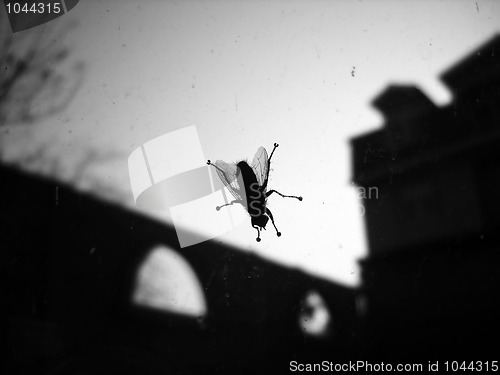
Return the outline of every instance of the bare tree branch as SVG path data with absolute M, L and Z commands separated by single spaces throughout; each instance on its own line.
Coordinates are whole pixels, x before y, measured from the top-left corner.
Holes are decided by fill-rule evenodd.
M 69 104 L 83 81 L 84 65 L 79 61 L 68 67 L 67 62 L 71 52 L 63 45 L 64 37 L 74 25 L 68 24 L 52 30 L 53 35 L 63 36 L 57 39 L 46 38 L 47 33 L 29 31 L 13 34 L 8 28 L 8 22 L 1 22 L 0 33 L 0 44 L 2 48 L 0 52 L 0 126 L 16 124 L 20 125 L 31 124 L 59 112 Z
M 6 17 L 0 13 L 0 127 L 9 125 L 6 132 L 14 126 L 22 126 L 22 131 L 26 130 L 27 134 L 36 133 L 32 125 L 65 109 L 70 103 L 83 82 L 84 72 L 84 64 L 78 61 L 72 62 L 70 51 L 65 45 L 65 36 L 74 28 L 74 24 L 54 23 L 55 27 L 47 24 L 44 28 L 29 30 L 14 34 L 10 31 Z M 108 181 L 104 174 L 103 164 L 111 169 L 113 164 L 123 161 L 123 153 L 117 150 L 101 149 L 85 144 L 78 148 L 78 154 L 73 154 L 69 157 L 64 157 L 57 146 L 57 139 L 51 138 L 44 141 L 32 135 L 30 141 L 22 140 L 29 145 L 11 159 L 12 163 L 24 169 L 45 175 L 71 184 L 78 188 L 89 189 L 101 197 L 123 201 L 127 199 L 119 189 Z M 0 159 L 3 155 L 3 144 L 0 143 Z M 6 135 L 0 133 L 1 143 Z

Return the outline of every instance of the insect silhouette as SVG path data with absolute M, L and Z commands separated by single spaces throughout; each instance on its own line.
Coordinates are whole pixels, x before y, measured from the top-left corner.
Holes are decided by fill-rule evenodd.
M 303 197 L 297 196 L 285 195 L 275 190 L 267 191 L 268 182 L 271 159 L 276 149 L 279 145 L 274 142 L 274 147 L 269 158 L 265 147 L 259 147 L 250 166 L 246 161 L 241 161 L 236 164 L 217 160 L 214 165 L 209 159 L 206 164 L 213 166 L 216 170 L 218 175 L 224 184 L 236 199 L 229 203 L 216 207 L 217 212 L 223 207 L 239 203 L 244 207 L 251 217 L 251 226 L 257 230 L 257 236 L 256 241 L 260 243 L 260 231 L 265 230 L 269 219 L 270 218 L 279 238 L 281 235 L 276 226 L 271 211 L 266 207 L 268 197 L 274 193 L 287 198 L 294 198 L 302 201 Z

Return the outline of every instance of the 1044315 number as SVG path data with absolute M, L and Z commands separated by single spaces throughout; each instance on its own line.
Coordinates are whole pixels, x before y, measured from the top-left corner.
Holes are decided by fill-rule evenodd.
M 490 371 L 495 372 L 499 370 L 498 361 L 445 361 L 444 363 L 446 371 L 451 371 L 455 372 L 464 371 Z
M 12 14 L 19 14 L 23 13 L 28 14 L 28 13 L 41 14 L 58 14 L 62 12 L 61 4 L 60 2 L 46 3 L 38 2 L 40 3 L 32 3 L 28 4 L 27 2 L 22 3 L 20 2 L 7 2 L 6 7 L 7 13 Z

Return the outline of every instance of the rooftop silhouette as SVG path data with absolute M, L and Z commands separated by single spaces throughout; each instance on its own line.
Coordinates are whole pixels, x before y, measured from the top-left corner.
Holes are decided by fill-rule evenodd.
M 499 333 L 498 308 L 493 299 L 499 292 L 500 241 L 498 231 L 500 202 L 498 196 L 500 185 L 497 150 L 500 145 L 500 55 L 500 36 L 497 35 L 441 75 L 441 79 L 453 93 L 453 102 L 443 107 L 435 106 L 417 86 L 390 86 L 373 100 L 373 105 L 382 112 L 385 122 L 383 128 L 352 140 L 354 182 L 363 187 L 376 186 L 379 193 L 377 199 L 364 199 L 369 249 L 369 255 L 363 262 L 363 293 L 367 301 L 366 344 L 374 354 L 391 353 L 402 356 L 438 356 L 447 353 L 466 355 L 490 352 L 489 337 Z

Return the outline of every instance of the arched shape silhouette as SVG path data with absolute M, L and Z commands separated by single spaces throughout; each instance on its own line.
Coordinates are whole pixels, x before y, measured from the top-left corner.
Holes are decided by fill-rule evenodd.
M 132 300 L 136 305 L 160 310 L 167 312 L 195 317 L 201 317 L 205 315 L 207 311 L 207 306 L 203 290 L 196 274 L 187 261 L 177 252 L 164 245 L 158 245 L 152 249 L 138 268 L 132 294 Z

